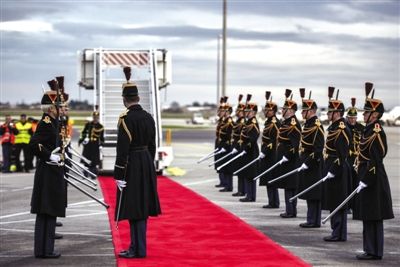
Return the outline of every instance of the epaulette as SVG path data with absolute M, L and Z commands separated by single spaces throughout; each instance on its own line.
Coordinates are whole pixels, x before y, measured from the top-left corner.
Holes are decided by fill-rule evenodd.
M 273 117 L 271 121 L 271 122 L 275 124 L 277 121 L 275 117 Z
M 258 123 L 257 122 L 256 118 L 253 118 L 251 122 L 254 124 Z
M 119 118 L 123 118 L 124 117 L 128 114 L 129 110 L 130 109 L 127 109 L 119 115 Z
M 346 127 L 343 121 L 342 120 L 339 124 L 339 128 L 341 129 L 345 129 Z
M 315 121 L 315 125 L 318 127 L 322 126 L 321 125 L 321 123 L 319 119 L 316 119 Z
M 49 116 L 46 116 L 42 119 L 43 121 L 44 122 L 47 124 L 51 123 L 50 117 Z
M 292 118 L 291 121 L 291 125 L 294 126 L 297 124 L 295 118 Z
M 381 127 L 379 123 L 375 123 L 373 131 L 376 133 L 379 133 L 381 131 Z

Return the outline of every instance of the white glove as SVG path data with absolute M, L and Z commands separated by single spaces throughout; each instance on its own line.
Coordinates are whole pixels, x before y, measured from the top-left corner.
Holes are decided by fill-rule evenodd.
M 234 149 L 233 147 L 233 150 L 231 152 L 232 155 L 237 153 L 238 152 L 235 147 Z
M 259 158 L 259 159 L 263 159 L 265 156 L 265 154 L 264 154 L 261 152 L 260 151 Z
M 279 162 L 280 164 L 279 165 L 283 163 L 288 161 L 288 160 L 284 155 L 281 160 Z
M 122 189 L 126 187 L 127 182 L 122 180 L 116 180 L 117 186 L 120 191 L 122 191 Z
M 324 183 L 327 179 L 330 179 L 334 177 L 335 177 L 335 175 L 329 172 L 328 172 L 326 176 L 323 178 L 322 179 Z
M 99 147 L 100 152 L 103 148 L 103 146 L 99 146 Z
M 367 185 L 361 181 L 360 181 L 358 186 L 357 189 L 357 193 L 358 193 L 363 189 L 367 187 Z
M 303 163 L 298 170 L 298 172 L 302 171 L 303 170 L 307 170 L 308 168 L 308 166 L 304 163 Z
M 51 154 L 49 159 L 50 159 L 51 162 L 57 162 L 58 163 L 60 161 L 61 157 L 57 154 Z
M 89 140 L 89 138 L 87 137 L 83 140 L 82 144 L 84 145 L 88 144 Z

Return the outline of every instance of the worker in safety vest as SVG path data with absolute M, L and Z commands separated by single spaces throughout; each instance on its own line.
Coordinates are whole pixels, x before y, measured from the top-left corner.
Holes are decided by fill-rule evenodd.
M 32 127 L 32 123 L 28 122 L 27 119 L 26 114 L 21 114 L 19 123 L 18 121 L 15 126 L 19 133 L 15 137 L 15 150 L 14 150 L 16 171 L 19 172 L 23 171 L 20 160 L 20 155 L 22 149 L 24 158 L 24 164 L 23 169 L 24 167 L 25 172 L 29 172 L 29 170 L 33 168 L 32 163 L 32 154 L 30 150 L 28 145 L 33 134 Z
M 10 171 L 11 159 L 12 148 L 14 144 L 15 138 L 15 134 L 19 133 L 18 132 L 13 123 L 10 115 L 5 115 L 5 121 L 0 127 L 0 132 L 2 148 L 2 154 L 3 158 L 2 171 L 4 173 L 9 173 Z

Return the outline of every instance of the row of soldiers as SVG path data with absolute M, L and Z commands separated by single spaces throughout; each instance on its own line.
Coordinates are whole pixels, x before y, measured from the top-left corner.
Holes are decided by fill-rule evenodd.
M 271 93 L 266 91 L 266 103 L 263 111 L 266 118 L 262 134 L 256 117 L 258 109 L 257 104 L 251 101 L 251 95 L 247 95 L 246 103 L 241 102 L 243 96 L 239 95 L 239 101 L 235 112 L 236 120 L 232 119 L 231 114 L 233 110 L 226 97 L 222 98 L 218 111 L 219 120 L 217 125 L 214 157 L 215 168 L 219 174 L 220 183 L 215 187 L 223 187 L 220 192 L 231 192 L 233 188 L 233 175 L 238 175 L 238 191 L 232 196 L 244 196 L 240 202 L 256 202 L 256 181 L 260 179 L 259 185 L 267 187 L 268 203 L 262 208 L 280 208 L 278 188 L 284 189 L 285 203 L 285 211 L 279 215 L 283 218 L 293 218 L 297 216 L 297 197 L 307 201 L 307 220 L 299 226 L 303 228 L 319 228 L 321 224 L 321 210 L 330 210 L 331 234 L 323 239 L 328 242 L 347 241 L 347 214 L 349 209 L 353 209 L 353 219 L 363 220 L 363 244 L 364 253 L 356 256 L 360 260 L 372 260 L 381 259 L 383 255 L 383 220 L 394 218 L 389 184 L 383 163 L 387 150 L 386 136 L 379 120 L 384 112 L 384 107 L 381 100 L 374 98 L 375 90 L 372 83 L 367 82 L 365 86 L 366 96 L 363 115 L 366 126 L 357 123 L 357 110 L 354 97 L 352 105 L 347 111 L 347 121 L 343 116 L 346 111 L 343 102 L 338 99 L 339 92 L 333 97 L 335 87 L 328 87 L 329 104 L 328 109 L 328 118 L 331 123 L 327 129 L 326 139 L 323 126 L 317 115 L 317 104 L 310 96 L 306 99 L 304 87 L 299 90 L 302 100 L 301 113 L 305 122 L 302 127 L 296 116 L 297 104 L 292 98 L 292 91 L 287 89 L 285 93 L 286 99 L 282 108 L 282 120 L 277 119 L 277 104 L 272 101 Z M 261 152 L 256 142 L 261 134 L 262 135 Z

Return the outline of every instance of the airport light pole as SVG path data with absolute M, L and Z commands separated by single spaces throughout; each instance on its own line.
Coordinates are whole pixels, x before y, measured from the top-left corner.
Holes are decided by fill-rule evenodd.
M 227 0 L 223 0 L 223 25 L 222 52 L 222 96 L 226 96 L 226 24 L 227 18 L 226 20 L 227 12 Z

